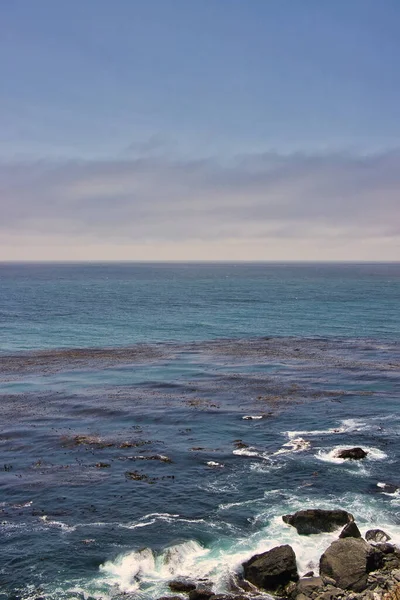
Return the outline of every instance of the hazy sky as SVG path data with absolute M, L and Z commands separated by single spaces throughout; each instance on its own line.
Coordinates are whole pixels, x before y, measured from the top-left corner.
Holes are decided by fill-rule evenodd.
M 167 260 L 211 259 L 276 260 L 400 260 L 400 0 L 14 0 L 0 3 L 0 260 L 82 259 Z

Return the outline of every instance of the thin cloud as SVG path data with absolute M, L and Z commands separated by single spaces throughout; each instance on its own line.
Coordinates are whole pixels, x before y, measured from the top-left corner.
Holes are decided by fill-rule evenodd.
M 110 242 L 123 239 L 137 243 L 150 241 L 233 240 L 276 238 L 292 240 L 325 236 L 340 238 L 350 233 L 357 238 L 396 236 L 400 231 L 400 155 L 397 151 L 371 156 L 336 154 L 317 156 L 299 154 L 283 155 L 271 153 L 245 156 L 229 164 L 216 160 L 178 161 L 149 157 L 128 160 L 9 163 L 0 164 L 0 232 L 24 236 L 61 234 L 65 237 L 79 235 Z

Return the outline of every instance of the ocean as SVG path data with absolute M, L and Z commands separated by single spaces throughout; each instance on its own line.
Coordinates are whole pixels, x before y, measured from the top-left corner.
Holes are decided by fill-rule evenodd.
M 216 593 L 231 590 L 241 563 L 252 555 L 284 543 L 291 544 L 296 553 L 300 573 L 318 569 L 318 557 L 338 533 L 301 536 L 280 517 L 301 508 L 343 508 L 352 512 L 363 534 L 370 527 L 382 527 L 400 544 L 400 491 L 382 489 L 383 482 L 400 486 L 400 264 L 280 264 L 276 263 L 174 264 L 4 264 L 0 265 L 0 504 L 1 516 L 0 599 L 155 599 L 168 594 L 168 581 L 181 576 L 210 581 Z M 369 453 L 363 461 L 346 461 L 337 457 L 338 448 L 360 446 Z

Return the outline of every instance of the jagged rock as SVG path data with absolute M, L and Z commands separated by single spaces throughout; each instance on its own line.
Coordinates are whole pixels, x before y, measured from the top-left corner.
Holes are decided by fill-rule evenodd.
M 396 551 L 396 547 L 392 544 L 388 543 L 379 543 L 375 546 L 384 554 L 392 554 Z
M 171 591 L 178 592 L 189 592 L 192 590 L 196 589 L 196 585 L 194 583 L 187 580 L 182 580 L 178 579 L 172 581 L 168 583 L 168 587 L 169 587 Z
M 291 515 L 287 515 L 281 516 L 284 522 L 295 527 L 300 535 L 307 535 L 325 532 L 330 532 L 355 520 L 354 519 L 353 515 L 344 510 L 336 509 L 338 510 L 309 509 L 299 511 Z
M 214 592 L 206 588 L 196 588 L 198 589 L 191 590 L 189 593 L 189 600 L 209 600 L 214 594 Z
M 368 452 L 359 447 L 355 447 L 355 448 L 344 449 L 339 451 L 337 454 L 338 457 L 343 459 L 358 460 L 365 458 L 367 456 Z
M 321 576 L 326 576 L 330 577 L 335 581 L 335 585 L 343 589 L 349 589 L 356 592 L 363 592 L 367 587 L 368 572 L 375 569 L 378 563 L 378 553 L 375 549 L 362 539 L 350 538 L 344 538 L 333 542 L 320 558 L 320 570 Z M 379 557 L 382 558 L 381 552 Z
M 243 564 L 244 573 L 244 577 L 253 584 L 260 588 L 280 594 L 288 583 L 292 581 L 298 581 L 299 577 L 297 571 L 296 556 L 290 545 L 283 545 L 261 554 L 253 556 L 252 558 Z
M 221 594 L 218 594 L 211 596 L 209 600 L 248 600 L 248 597 L 244 595 L 239 595 Z
M 340 539 L 351 537 L 354 538 L 362 538 L 361 533 L 356 524 L 354 521 L 353 521 L 345 525 L 339 536 Z
M 301 594 L 303 594 L 307 597 L 309 597 L 316 591 L 320 590 L 324 585 L 322 578 L 318 577 L 311 577 L 307 578 L 301 578 L 297 583 L 292 596 L 296 598 Z
M 314 571 L 310 571 L 306 573 L 303 576 L 303 578 L 307 578 L 315 576 L 314 575 Z
M 365 535 L 365 539 L 370 542 L 379 543 L 384 543 L 390 540 L 391 538 L 387 533 L 382 530 L 378 529 L 372 529 L 367 531 Z

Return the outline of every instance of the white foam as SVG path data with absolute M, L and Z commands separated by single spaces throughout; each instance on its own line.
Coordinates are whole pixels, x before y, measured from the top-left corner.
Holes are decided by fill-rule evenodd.
M 268 453 L 260 451 L 253 447 L 246 447 L 244 448 L 238 448 L 232 451 L 234 455 L 250 457 L 257 457 L 268 461 L 269 457 Z
M 246 415 L 241 418 L 244 420 L 259 420 L 263 418 L 263 415 Z
M 347 464 L 354 465 L 363 466 L 364 461 L 370 461 L 383 460 L 387 458 L 387 454 L 378 448 L 372 447 L 363 446 L 363 449 L 367 452 L 367 456 L 361 460 L 352 460 L 340 458 L 337 454 L 342 450 L 349 449 L 349 446 L 341 446 L 337 446 L 331 449 L 323 449 L 319 450 L 315 456 L 320 460 L 325 462 L 329 462 L 335 464 Z
M 210 467 L 216 467 L 223 468 L 224 466 L 223 464 L 215 461 L 209 461 L 205 464 Z
M 281 449 L 274 453 L 274 455 L 278 455 L 282 454 L 293 453 L 304 451 L 310 448 L 311 444 L 310 442 L 301 437 L 290 439 L 290 441 L 284 444 Z

